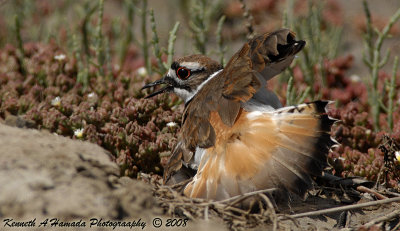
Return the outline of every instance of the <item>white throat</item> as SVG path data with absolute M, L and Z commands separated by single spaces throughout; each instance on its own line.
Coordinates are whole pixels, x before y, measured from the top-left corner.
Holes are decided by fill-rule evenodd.
M 221 72 L 224 69 L 222 69 L 215 72 L 206 80 L 199 85 L 195 90 L 191 91 L 190 92 L 185 89 L 178 88 L 174 88 L 174 93 L 184 100 L 185 102 L 186 103 L 190 101 L 205 85 L 207 83 Z

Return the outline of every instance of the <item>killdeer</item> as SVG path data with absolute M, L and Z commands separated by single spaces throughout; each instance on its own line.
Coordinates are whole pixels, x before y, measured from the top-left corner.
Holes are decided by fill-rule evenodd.
M 329 133 L 334 120 L 328 117 L 325 110 L 328 101 L 319 101 L 292 106 L 283 107 L 275 94 L 267 88 L 267 81 L 289 66 L 297 53 L 305 46 L 305 41 L 296 41 L 294 33 L 287 29 L 282 29 L 257 37 L 244 44 L 242 48 L 232 57 L 225 67 L 203 55 L 192 55 L 181 58 L 173 62 L 167 74 L 161 79 L 144 86 L 143 89 L 165 84 L 164 87 L 147 96 L 147 98 L 166 92 L 173 92 L 182 98 L 185 103 L 181 129 L 177 143 L 164 173 L 164 183 L 171 184 L 193 177 L 184 189 L 184 194 L 190 197 L 220 200 L 253 191 L 271 188 L 285 189 L 302 196 L 312 185 L 312 176 L 320 176 L 327 162 L 326 158 L 330 148 L 335 143 L 331 138 Z

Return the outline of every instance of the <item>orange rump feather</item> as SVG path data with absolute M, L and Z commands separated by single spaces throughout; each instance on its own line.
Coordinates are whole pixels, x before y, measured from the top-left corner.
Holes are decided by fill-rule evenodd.
M 303 104 L 296 107 L 288 107 L 270 112 L 246 112 L 242 108 L 234 125 L 230 127 L 223 123 L 217 112 L 212 112 L 210 116 L 210 122 L 218 135 L 214 146 L 206 149 L 199 166 L 198 172 L 184 190 L 186 196 L 220 200 L 252 191 L 270 188 L 284 188 L 302 195 L 310 187 L 312 182 L 310 175 L 319 175 L 326 163 L 326 154 L 333 143 L 328 133 L 334 121 L 325 115 L 325 102 L 318 101 L 311 104 Z

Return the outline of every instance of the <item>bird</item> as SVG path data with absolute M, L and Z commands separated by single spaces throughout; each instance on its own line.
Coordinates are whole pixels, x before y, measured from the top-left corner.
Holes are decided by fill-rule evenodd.
M 331 126 L 335 123 L 335 119 L 328 117 L 326 108 L 330 101 L 317 100 L 313 102 L 283 107 L 277 95 L 267 87 L 269 80 L 283 71 L 291 64 L 297 53 L 301 51 L 307 43 L 302 40 L 296 40 L 295 32 L 285 28 L 260 35 L 246 42 L 239 51 L 234 54 L 225 67 L 207 56 L 200 54 L 185 56 L 174 61 L 165 76 L 154 82 L 145 85 L 142 89 L 155 88 L 159 85 L 166 85 L 145 97 L 150 98 L 163 93 L 173 92 L 183 100 L 185 105 L 182 118 L 181 130 L 178 135 L 178 141 L 164 170 L 164 184 L 169 185 L 187 181 L 183 191 L 184 195 L 194 198 L 201 198 L 218 201 L 251 192 L 272 188 L 303 196 L 314 184 L 313 177 L 320 176 L 327 165 L 327 156 L 331 148 L 336 142 L 330 135 Z

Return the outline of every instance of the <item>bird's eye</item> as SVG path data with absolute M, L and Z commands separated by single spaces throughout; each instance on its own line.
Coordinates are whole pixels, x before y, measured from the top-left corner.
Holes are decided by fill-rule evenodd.
M 191 74 L 190 70 L 186 68 L 182 67 L 181 67 L 177 69 L 176 73 L 178 77 L 179 78 L 183 80 L 186 80 Z

